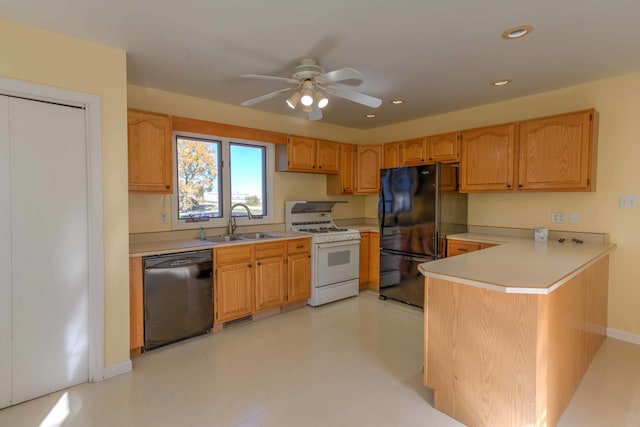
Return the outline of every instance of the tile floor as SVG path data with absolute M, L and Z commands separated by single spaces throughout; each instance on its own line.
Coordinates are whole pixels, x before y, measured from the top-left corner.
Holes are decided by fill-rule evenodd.
M 0 427 L 38 426 L 169 426 L 173 427 L 252 426 L 308 427 L 319 426 L 422 426 L 443 427 L 463 425 L 432 408 L 432 393 L 422 385 L 422 311 L 393 301 L 379 301 L 376 294 L 366 292 L 357 297 L 316 308 L 306 307 L 149 352 L 135 359 L 133 372 L 98 383 L 84 384 L 0 411 Z M 559 427 L 635 427 L 640 426 L 640 346 L 607 338 L 560 421 Z

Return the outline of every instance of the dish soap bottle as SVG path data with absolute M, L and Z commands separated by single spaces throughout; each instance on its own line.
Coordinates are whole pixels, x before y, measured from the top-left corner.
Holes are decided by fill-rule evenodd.
M 200 238 L 201 240 L 205 240 L 205 230 L 203 226 L 201 226 L 200 229 Z

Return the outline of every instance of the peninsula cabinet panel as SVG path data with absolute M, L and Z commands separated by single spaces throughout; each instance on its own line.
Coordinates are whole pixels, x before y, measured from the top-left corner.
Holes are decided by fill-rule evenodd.
M 400 167 L 400 142 L 393 142 L 391 143 L 387 143 L 383 145 L 383 168 L 393 168 Z
M 444 134 L 428 136 L 428 157 L 429 163 L 438 162 L 458 162 L 460 158 L 459 152 L 460 140 L 461 137 L 460 132 L 452 132 Z
M 369 283 L 370 259 L 371 261 L 370 252 L 370 232 L 360 232 L 360 241 L 359 274 L 359 290 L 365 289 L 368 287 Z
M 521 122 L 519 130 L 519 172 L 518 191 L 591 191 L 593 186 L 594 155 L 593 120 L 594 110 L 586 110 L 577 112 Z
M 507 124 L 499 126 L 463 131 L 461 135 L 460 188 L 460 192 L 508 192 L 514 190 L 514 172 L 515 124 Z
M 380 276 L 380 232 L 370 232 L 369 241 L 369 288 L 375 292 L 379 292 Z
M 141 257 L 131 257 L 129 260 L 129 270 L 130 302 L 129 306 L 130 310 L 130 356 L 141 354 L 141 349 L 144 345 L 144 317 L 143 294 L 143 265 Z
M 400 151 L 400 160 L 402 166 L 407 166 L 422 165 L 428 163 L 427 148 L 427 138 L 416 138 L 418 139 L 407 140 L 400 143 L 401 150 Z
M 434 390 L 434 407 L 471 427 L 518 426 L 555 426 L 606 336 L 609 257 L 605 256 L 549 294 L 518 294 L 501 292 L 430 277 L 426 278 L 424 313 L 425 323 L 424 334 L 424 384 Z
M 128 162 L 129 192 L 136 193 L 165 193 L 170 194 L 172 190 L 172 133 L 171 116 L 134 110 L 128 110 Z
M 327 175 L 327 194 L 334 195 L 349 195 L 354 194 L 355 188 L 355 177 L 354 173 L 355 161 L 355 149 L 353 144 L 340 144 L 340 166 L 338 174 Z
M 380 186 L 380 169 L 382 165 L 382 145 L 358 145 L 356 148 L 356 194 L 378 194 Z

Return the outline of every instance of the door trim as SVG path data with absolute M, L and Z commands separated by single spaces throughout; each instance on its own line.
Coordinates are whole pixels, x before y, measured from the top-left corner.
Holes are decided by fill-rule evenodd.
M 88 207 L 89 291 L 89 381 L 94 382 L 104 380 L 104 256 L 102 162 L 101 119 L 100 97 L 96 95 L 0 77 L 0 94 L 79 107 L 84 108 L 87 156 L 86 162 L 87 168 Z

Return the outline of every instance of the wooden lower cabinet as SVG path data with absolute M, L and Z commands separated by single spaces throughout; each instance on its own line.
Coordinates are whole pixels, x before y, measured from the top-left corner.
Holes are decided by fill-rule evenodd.
M 367 289 L 367 288 L 378 291 L 379 285 L 379 232 L 360 232 L 360 251 L 359 290 Z
M 294 302 L 304 301 L 310 297 L 311 288 L 310 263 L 310 238 L 279 241 L 214 248 L 214 323 L 218 324 Z
M 256 312 L 279 306 L 284 304 L 286 295 L 286 287 L 285 242 L 272 242 L 274 243 L 257 244 L 255 250 L 255 310 Z
M 141 257 L 131 257 L 129 260 L 129 273 L 130 281 L 129 285 L 130 295 L 130 302 L 129 306 L 130 312 L 130 352 L 131 356 L 140 354 L 144 343 L 144 318 L 143 295 L 143 265 Z

